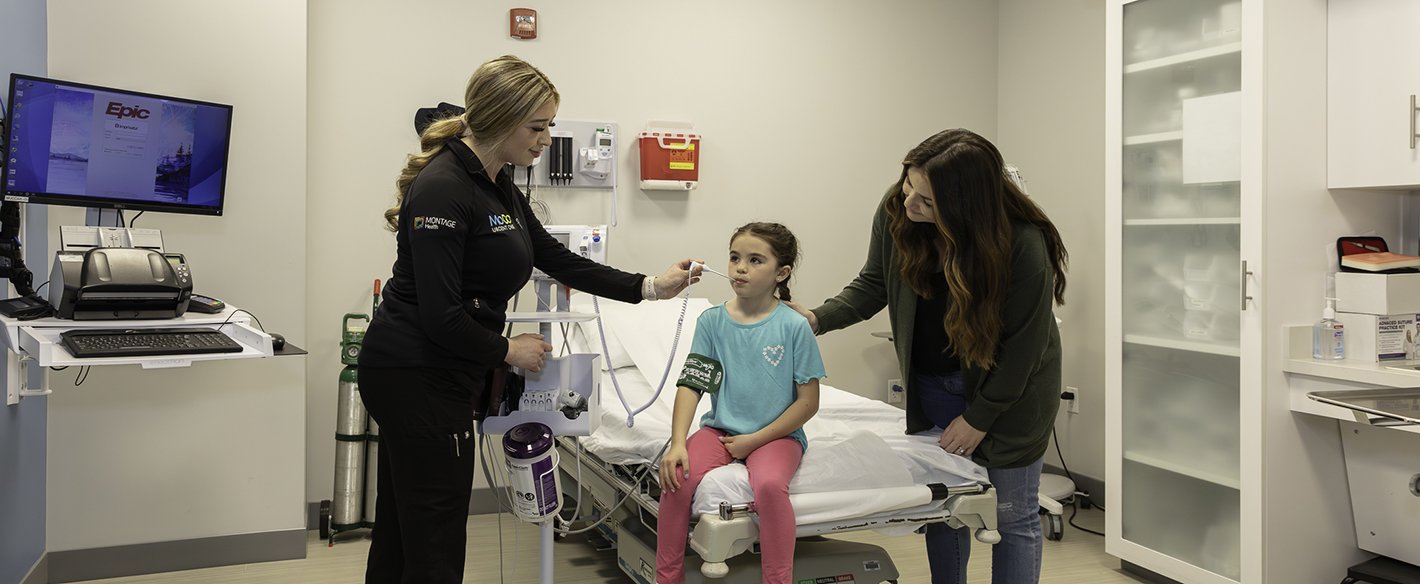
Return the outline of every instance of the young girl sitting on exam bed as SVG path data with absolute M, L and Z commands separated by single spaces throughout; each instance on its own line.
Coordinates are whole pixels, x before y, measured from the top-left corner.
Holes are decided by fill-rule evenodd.
M 805 318 L 780 302 L 791 300 L 787 283 L 799 256 L 797 239 L 786 227 L 773 223 L 750 223 L 736 230 L 731 239 L 727 273 L 736 298 L 705 311 L 699 318 L 690 353 L 677 385 L 671 443 L 659 467 L 662 492 L 658 516 L 657 584 L 682 584 L 691 507 L 696 488 L 708 471 L 741 460 L 747 466 L 759 518 L 763 584 L 788 584 L 792 581 L 796 522 L 787 487 L 798 468 L 808 442 L 801 427 L 818 412 L 820 379 L 826 375 L 816 341 Z M 710 394 L 712 408 L 701 418 L 701 429 L 686 439 L 701 394 Z

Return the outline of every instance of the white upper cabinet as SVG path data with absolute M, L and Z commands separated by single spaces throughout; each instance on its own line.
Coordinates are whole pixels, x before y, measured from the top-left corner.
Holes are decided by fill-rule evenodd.
M 1420 0 L 1330 0 L 1328 7 L 1328 188 L 1383 188 L 1406 189 L 1420 188 L 1420 140 L 1416 106 L 1420 86 Z

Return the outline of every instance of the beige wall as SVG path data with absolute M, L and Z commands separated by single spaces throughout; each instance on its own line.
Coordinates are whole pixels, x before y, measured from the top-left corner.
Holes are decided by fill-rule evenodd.
M 960 125 L 994 135 L 997 116 L 996 4 L 977 0 L 927 0 L 847 5 L 807 1 L 694 3 L 641 1 L 608 4 L 555 0 L 540 3 L 540 39 L 524 42 L 507 39 L 507 5 L 438 1 L 419 3 L 314 1 L 310 5 L 309 224 L 310 349 L 307 433 L 309 501 L 330 498 L 332 473 L 338 324 L 344 312 L 368 312 L 370 282 L 388 276 L 394 253 L 393 237 L 382 229 L 380 213 L 393 201 L 393 182 L 405 154 L 417 146 L 411 124 L 413 109 L 442 100 L 461 104 L 463 84 L 480 61 L 509 52 L 533 62 L 555 81 L 563 98 L 560 118 L 611 120 L 620 124 L 620 226 L 611 232 L 610 263 L 633 272 L 658 273 L 676 259 L 694 255 L 721 262 L 733 227 L 752 220 L 783 221 L 801 238 L 806 256 L 793 287 L 796 298 L 814 302 L 836 293 L 861 268 L 872 211 L 908 149 L 938 129 Z M 633 134 L 654 119 L 690 120 L 704 134 L 701 185 L 690 193 L 641 192 L 633 180 L 638 164 L 628 157 Z M 831 384 L 881 400 L 895 367 L 889 344 L 868 335 L 888 328 L 884 316 L 870 323 L 822 338 Z M 553 209 L 552 223 L 603 223 L 609 221 L 609 197 L 598 192 L 540 190 Z M 692 292 L 721 302 L 730 296 L 723 284 L 708 279 Z
M 1321 292 L 1328 264 L 1333 262 L 1336 237 L 1373 232 L 1400 245 L 1403 192 L 1328 191 L 1325 187 L 1327 161 L 1326 0 L 1269 0 L 1265 2 L 1266 36 L 1266 191 L 1264 272 L 1261 277 L 1266 355 L 1264 416 L 1264 581 L 1269 582 L 1310 582 L 1340 580 L 1346 568 L 1371 556 L 1357 549 L 1337 421 L 1290 412 L 1290 391 L 1338 389 L 1338 382 L 1283 374 L 1283 331 L 1286 326 L 1311 324 L 1319 319 L 1324 304 Z
M 269 330 L 281 332 L 298 345 L 305 339 L 306 269 L 306 61 L 306 12 L 304 2 L 280 0 L 228 3 L 186 3 L 157 0 L 99 3 L 76 0 L 48 1 L 49 77 L 232 104 L 234 112 L 225 215 L 221 218 L 147 213 L 136 224 L 162 230 L 169 250 L 184 253 L 191 263 L 197 289 L 253 311 Z M 146 370 L 131 366 L 94 368 L 83 386 L 73 387 L 76 368 L 50 374 L 48 437 L 48 548 L 49 552 L 304 528 L 304 377 L 302 357 L 203 363 L 182 369 Z M 83 209 L 52 207 L 50 235 L 57 234 L 57 225 L 84 224 Z
M 1078 388 L 1080 414 L 1068 414 L 1063 406 L 1057 420 L 1057 434 L 1070 471 L 1103 480 L 1105 435 L 1104 336 L 1104 78 L 1105 0 L 1001 0 L 999 20 L 999 114 L 997 143 L 1004 155 L 1023 171 L 1032 198 L 1043 207 L 1059 230 L 1070 254 L 1065 306 L 1055 308 L 1062 321 L 1063 384 Z M 1048 463 L 1059 464 L 1053 449 L 1047 456 Z

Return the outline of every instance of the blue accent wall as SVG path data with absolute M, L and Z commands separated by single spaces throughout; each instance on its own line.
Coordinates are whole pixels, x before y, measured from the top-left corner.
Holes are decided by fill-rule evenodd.
M 46 538 L 46 432 L 47 398 L 24 398 L 17 406 L 0 406 L 0 584 L 15 584 L 21 581 L 44 553 Z M 11 72 L 44 75 L 47 70 L 47 38 L 46 5 L 45 0 L 6 0 L 0 3 L 0 83 L 0 99 L 8 99 L 8 77 Z M 46 264 L 42 241 L 38 248 L 26 250 L 27 261 L 43 274 Z M 27 220 L 45 224 L 44 215 L 29 214 Z M 0 366 L 0 382 L 4 382 L 5 368 Z

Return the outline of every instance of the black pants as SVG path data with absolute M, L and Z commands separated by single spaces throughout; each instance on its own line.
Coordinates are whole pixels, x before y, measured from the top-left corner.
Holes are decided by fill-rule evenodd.
M 466 545 L 466 528 L 475 462 L 473 416 L 474 397 L 482 393 L 483 375 L 453 370 L 361 367 L 358 379 L 363 403 L 380 428 L 376 514 L 365 580 L 367 584 L 455 584 L 463 582 Z

